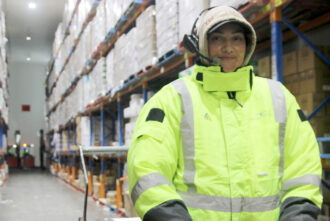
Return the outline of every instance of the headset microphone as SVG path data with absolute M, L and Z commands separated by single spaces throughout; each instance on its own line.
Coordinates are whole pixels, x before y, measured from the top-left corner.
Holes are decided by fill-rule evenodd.
M 194 39 L 195 37 L 193 35 L 189 35 L 185 34 L 183 40 L 183 44 L 184 48 L 185 48 L 192 53 L 196 53 L 199 56 L 205 59 L 211 63 L 215 65 L 220 65 L 220 59 L 216 58 L 212 59 L 206 56 L 205 56 L 199 52 L 197 42 L 198 44 L 198 40 Z

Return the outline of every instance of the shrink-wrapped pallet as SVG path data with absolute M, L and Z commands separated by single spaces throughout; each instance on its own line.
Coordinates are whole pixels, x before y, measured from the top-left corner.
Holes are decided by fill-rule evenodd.
M 126 36 L 124 33 L 116 42 L 114 49 L 114 71 L 113 80 L 114 80 L 113 84 L 116 86 L 120 85 L 121 83 L 125 78 L 125 65 L 126 67 L 127 63 L 125 63 L 125 54 L 126 40 Z M 126 56 L 128 56 L 127 53 Z
M 185 34 L 190 34 L 191 32 L 192 27 L 195 20 L 201 12 L 203 10 L 209 7 L 209 0 L 180 0 L 179 3 L 179 41 L 182 41 Z
M 178 25 L 179 17 L 179 13 L 178 9 L 179 1 L 177 0 L 169 0 L 167 1 L 157 1 L 156 8 L 156 19 L 157 41 L 157 56 L 160 57 L 169 51 L 177 47 L 179 40 L 179 29 Z
M 136 59 L 136 53 L 135 49 L 136 39 L 135 40 L 136 32 L 136 28 L 132 28 L 128 33 L 121 36 L 117 41 L 114 48 L 114 74 L 113 78 L 114 82 L 112 83 L 116 86 L 121 85 L 123 81 L 129 77 L 131 75 L 137 72 L 138 68 L 137 69 L 138 65 Z
M 155 6 L 150 6 L 137 18 L 136 23 L 136 50 L 137 54 L 136 58 L 138 66 L 137 69 L 142 70 L 151 65 L 155 64 L 157 60 L 157 54 L 156 31 L 156 23 L 155 10 Z
M 105 68 L 106 71 L 107 87 L 109 90 L 113 88 L 114 86 L 114 50 L 112 50 L 107 54 Z
M 124 118 L 129 119 L 129 122 L 125 124 L 125 144 L 128 145 L 129 145 L 134 131 L 134 127 L 138 116 L 140 112 L 143 107 L 144 103 L 142 96 L 142 94 L 132 94 L 130 98 L 129 106 L 128 107 L 124 109 Z

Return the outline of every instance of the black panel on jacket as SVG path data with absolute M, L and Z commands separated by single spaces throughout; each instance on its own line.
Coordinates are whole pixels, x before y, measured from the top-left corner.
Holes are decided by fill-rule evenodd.
M 147 117 L 146 121 L 157 121 L 162 123 L 164 119 L 165 115 L 164 111 L 158 108 L 152 108 L 149 113 Z
M 301 197 L 288 197 L 283 203 L 280 210 L 280 216 L 279 221 L 315 221 L 317 220 L 317 216 L 320 214 L 321 210 L 311 201 L 305 198 Z
M 300 108 L 299 110 L 297 110 L 299 116 L 302 122 L 303 121 L 307 121 L 308 120 L 304 113 Z
M 182 201 L 176 200 L 171 200 L 163 203 L 153 208 L 146 213 L 143 219 L 143 221 L 192 221 L 192 220 L 188 212 L 186 207 Z

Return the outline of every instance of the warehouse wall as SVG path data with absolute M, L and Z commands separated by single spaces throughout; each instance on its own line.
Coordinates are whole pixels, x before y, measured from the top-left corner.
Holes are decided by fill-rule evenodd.
M 40 166 L 39 157 L 39 138 L 37 134 L 39 130 L 45 127 L 44 115 L 45 97 L 44 91 L 45 73 L 45 66 L 37 63 L 18 62 L 12 61 L 8 69 L 10 74 L 9 83 L 10 98 L 9 99 L 9 123 L 10 127 L 8 133 L 8 143 L 14 143 L 14 136 L 15 130 L 20 130 L 22 137 L 22 142 L 31 143 L 35 144 L 34 152 L 32 153 L 35 157 L 35 162 L 36 166 Z M 22 112 L 21 107 L 22 104 L 29 104 L 31 108 L 30 112 Z

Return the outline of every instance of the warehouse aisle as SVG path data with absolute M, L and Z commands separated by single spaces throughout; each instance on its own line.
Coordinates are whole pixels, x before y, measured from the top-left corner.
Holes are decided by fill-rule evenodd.
M 18 221 L 22 220 L 29 221 L 74 221 L 83 215 L 83 205 L 84 195 L 59 179 L 51 175 L 47 172 L 43 172 L 39 170 L 25 170 L 23 171 L 15 171 L 10 173 L 7 183 L 2 187 L 0 187 L 0 221 Z M 93 199 L 89 199 L 87 215 L 88 220 L 110 220 L 109 217 L 115 217 L 113 213 L 109 212 L 108 210 L 97 205 Z

